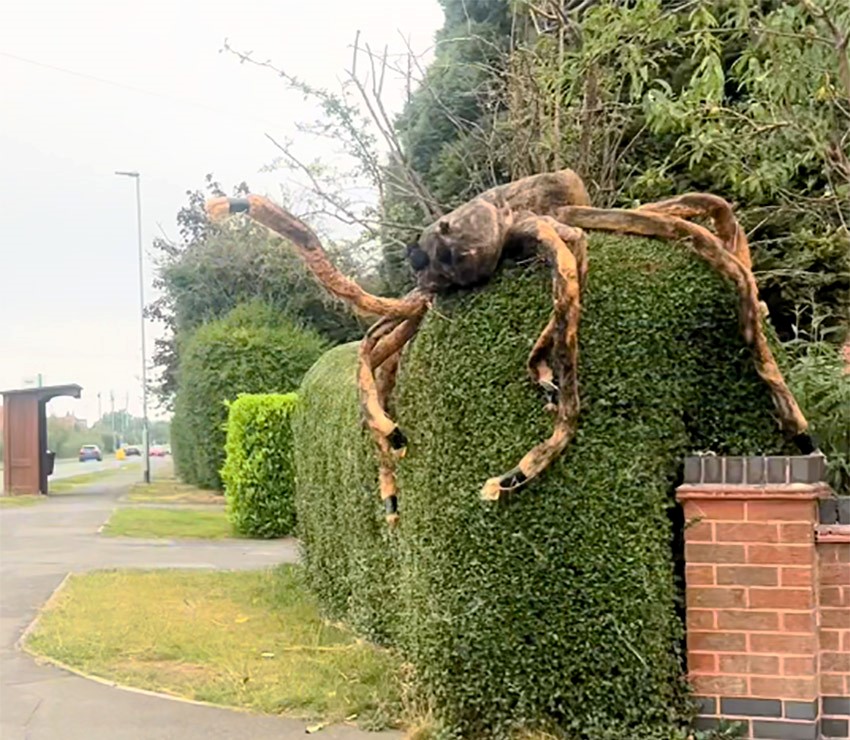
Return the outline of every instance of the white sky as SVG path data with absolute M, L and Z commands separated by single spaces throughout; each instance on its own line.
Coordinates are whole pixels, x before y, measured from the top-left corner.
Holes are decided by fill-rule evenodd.
M 335 87 L 350 59 L 355 31 L 375 48 L 403 49 L 400 32 L 417 52 L 426 52 L 443 17 L 436 0 L 242 0 L 28 0 L 4 3 L 0 31 L 0 389 L 17 387 L 41 372 L 45 384 L 76 382 L 83 386 L 83 400 L 57 399 L 49 406 L 53 413 L 73 412 L 91 422 L 97 417 L 97 392 L 102 392 L 104 412 L 112 390 L 119 409 L 128 393 L 130 413 L 141 413 L 137 251 L 133 181 L 113 175 L 116 169 L 142 172 L 143 237 L 146 250 L 159 229 L 176 238 L 175 215 L 185 200 L 185 190 L 199 188 L 209 171 L 226 186 L 247 179 L 255 191 L 277 194 L 280 175 L 256 173 L 277 156 L 264 134 L 296 139 L 295 122 L 314 119 L 314 112 L 298 95 L 286 91 L 272 73 L 245 65 L 219 50 L 225 37 L 237 49 L 250 50 L 314 85 Z M 297 139 L 306 157 L 334 154 Z M 148 253 L 145 266 L 146 300 L 152 298 L 152 266 Z M 401 84 L 389 103 L 397 111 L 402 103 Z M 157 330 L 148 324 L 148 356 Z

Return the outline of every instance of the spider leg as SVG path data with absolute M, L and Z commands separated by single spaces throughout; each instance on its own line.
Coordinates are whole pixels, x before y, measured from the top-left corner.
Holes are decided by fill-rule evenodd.
M 252 219 L 294 244 L 307 266 L 319 283 L 332 294 L 348 302 L 362 313 L 366 314 L 407 318 L 419 315 L 426 310 L 426 299 L 422 294 L 415 291 L 401 300 L 376 296 L 364 290 L 354 281 L 345 276 L 332 264 L 315 233 L 304 223 L 265 197 L 250 194 L 243 198 L 232 198 L 222 197 L 209 200 L 206 205 L 206 209 L 212 220 L 220 220 L 234 213 L 245 212 Z
M 367 424 L 378 448 L 380 496 L 384 502 L 386 518 L 390 525 L 395 525 L 398 519 L 397 487 L 395 473 L 395 460 L 405 454 L 406 438 L 397 425 L 386 413 L 386 404 L 394 387 L 402 348 L 412 338 L 422 319 L 421 315 L 407 320 L 384 317 L 372 326 L 360 344 L 358 379 L 361 406 Z
M 578 344 L 578 326 L 580 315 L 580 293 L 579 270 L 576 257 L 566 243 L 583 242 L 585 237 L 580 230 L 561 226 L 557 231 L 546 218 L 530 218 L 518 223 L 512 230 L 510 238 L 533 239 L 550 254 L 553 264 L 553 316 L 534 348 L 550 344 L 556 370 L 556 380 L 558 391 L 557 415 L 551 437 L 532 448 L 513 469 L 502 475 L 491 478 L 485 483 L 481 491 L 482 499 L 497 500 L 507 493 L 520 488 L 547 468 L 552 461 L 559 456 L 574 434 L 579 408 L 579 398 L 577 376 Z M 548 362 L 543 366 L 538 362 L 535 367 L 539 373 L 542 367 L 549 368 Z M 583 245 L 575 247 L 581 252 Z
M 736 257 L 747 269 L 752 270 L 752 264 L 748 241 L 745 233 L 735 217 L 731 206 L 728 202 L 716 195 L 701 193 L 690 193 L 678 197 L 644 205 L 638 208 L 639 211 L 651 211 L 686 219 L 697 217 L 707 217 L 712 219 L 715 230 L 723 243 L 725 249 Z
M 547 410 L 556 411 L 559 391 L 550 362 L 550 358 L 556 334 L 556 318 L 554 313 L 538 338 L 529 355 L 527 366 L 532 381 L 540 385 L 545 394 Z M 549 217 L 540 217 L 553 228 L 575 257 L 580 293 L 584 288 L 587 272 L 587 246 L 585 238 L 575 238 L 575 230 Z
M 686 239 L 695 253 L 736 286 L 739 298 L 739 320 L 745 343 L 752 345 L 756 370 L 769 389 L 782 427 L 794 437 L 802 452 L 811 452 L 815 445 L 807 433 L 808 424 L 780 371 L 765 337 L 761 321 L 762 315 L 758 297 L 758 289 L 751 269 L 735 255 L 721 239 L 704 227 L 674 215 L 656 211 L 657 203 L 652 206 L 634 211 L 570 206 L 559 209 L 557 218 L 564 223 L 591 230 L 601 230 L 655 237 L 676 241 Z M 666 207 L 674 211 L 688 206 L 675 205 Z

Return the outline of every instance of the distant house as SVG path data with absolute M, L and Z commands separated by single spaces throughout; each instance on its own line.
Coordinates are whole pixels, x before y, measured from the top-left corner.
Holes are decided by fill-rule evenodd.
M 86 420 L 77 418 L 74 414 L 68 412 L 63 416 L 59 416 L 51 415 L 51 418 L 58 427 L 70 430 L 85 431 L 88 427 Z

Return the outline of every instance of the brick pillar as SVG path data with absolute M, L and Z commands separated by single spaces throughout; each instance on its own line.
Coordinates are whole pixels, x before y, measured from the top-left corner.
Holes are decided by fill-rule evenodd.
M 720 718 L 744 722 L 749 737 L 782 740 L 818 740 L 820 709 L 818 617 L 818 560 L 814 537 L 819 520 L 819 500 L 833 495 L 822 481 L 823 458 L 811 457 L 731 458 L 707 457 L 687 459 L 684 482 L 676 496 L 683 505 L 685 518 L 687 637 L 688 676 L 701 705 L 700 725 L 707 729 L 717 725 Z
M 817 527 L 816 536 L 818 560 L 819 609 L 819 646 L 821 709 L 821 731 L 824 738 L 850 738 L 850 499 L 844 499 L 841 522 L 837 516 Z M 824 510 L 820 521 L 824 522 Z

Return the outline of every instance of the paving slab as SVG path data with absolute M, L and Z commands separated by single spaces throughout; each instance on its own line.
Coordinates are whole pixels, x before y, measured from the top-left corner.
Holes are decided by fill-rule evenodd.
M 5 740 L 274 740 L 304 738 L 306 726 L 302 721 L 194 704 L 117 688 L 87 679 L 51 665 L 42 665 L 15 646 L 21 635 L 68 573 L 100 569 L 137 567 L 144 568 L 254 569 L 298 560 L 298 550 L 295 541 L 157 541 L 102 537 L 98 531 L 126 492 L 130 480 L 120 478 L 71 494 L 53 496 L 31 507 L 0 508 L 0 739 Z M 395 732 L 372 733 L 341 725 L 327 727 L 314 736 L 319 740 L 380 740 L 401 737 Z

